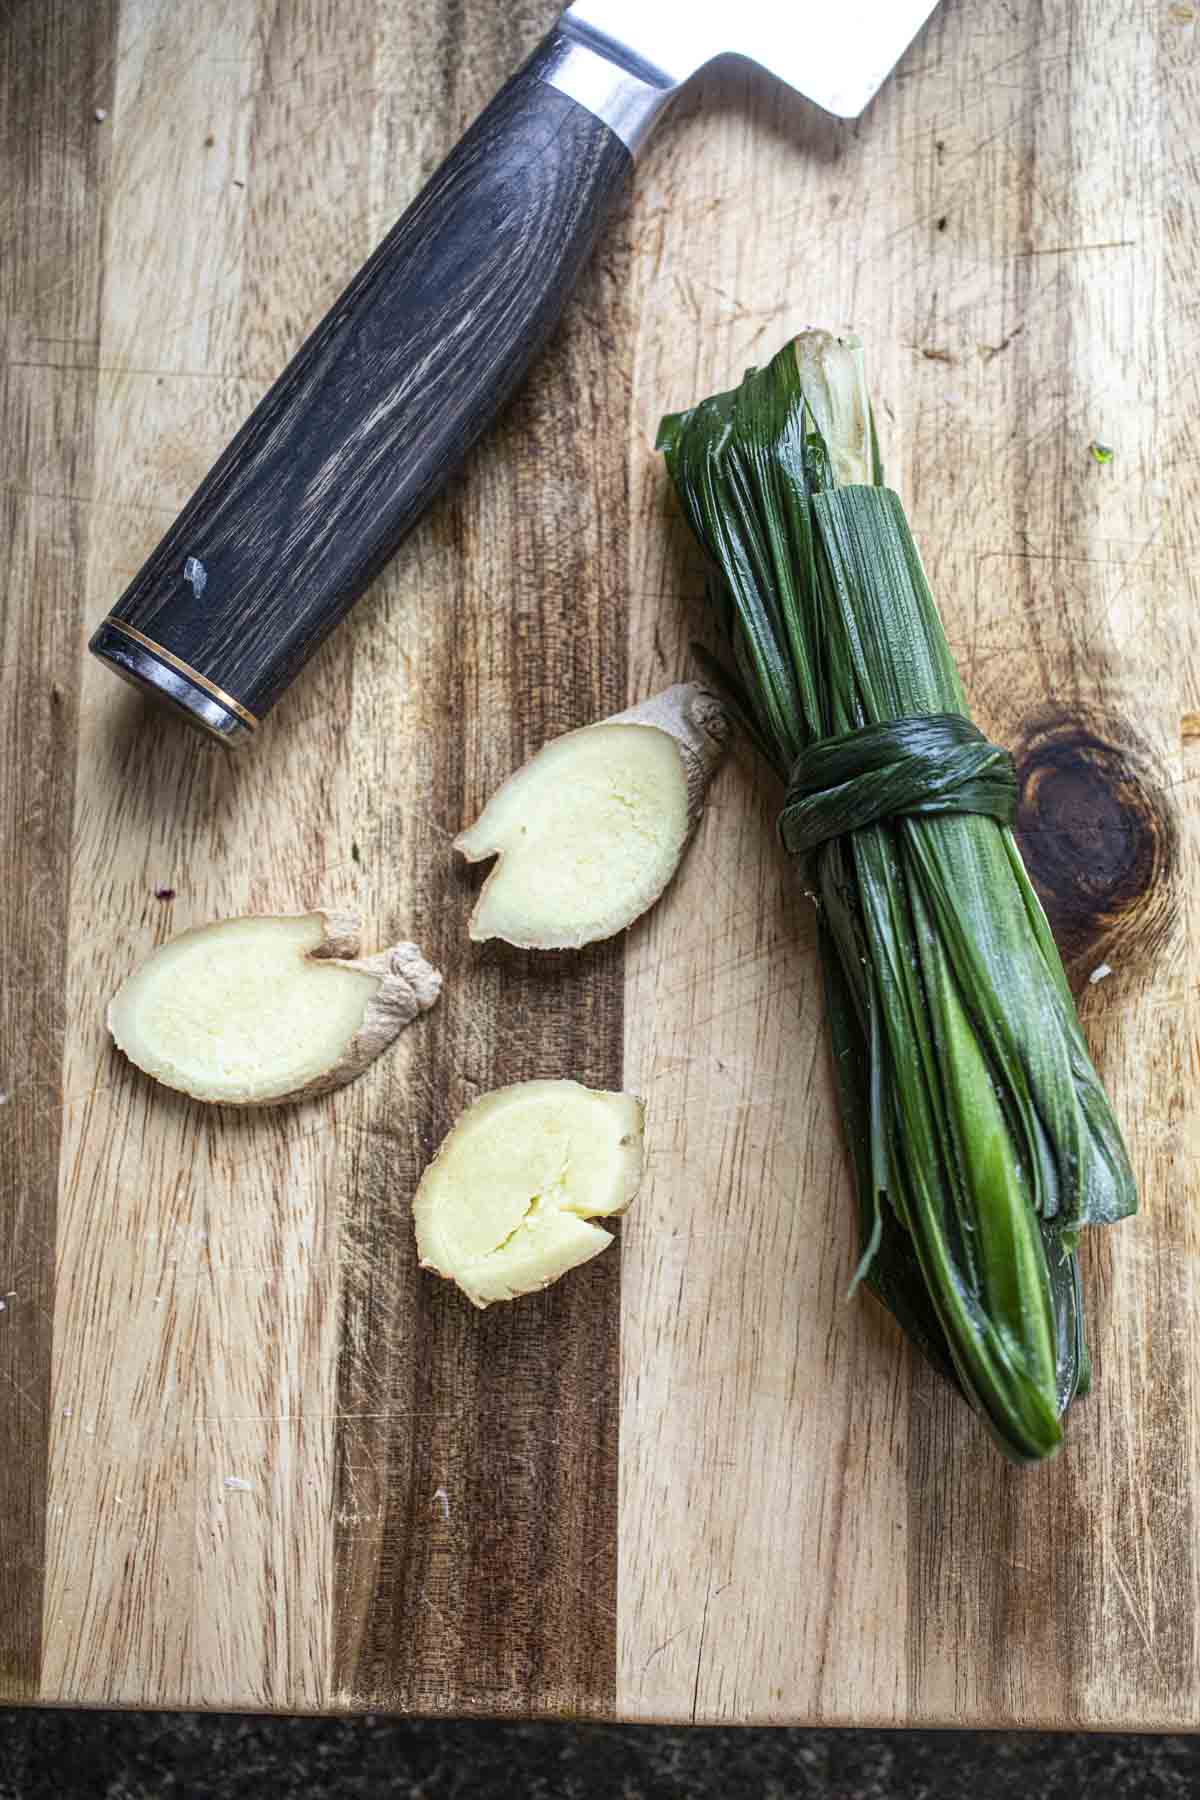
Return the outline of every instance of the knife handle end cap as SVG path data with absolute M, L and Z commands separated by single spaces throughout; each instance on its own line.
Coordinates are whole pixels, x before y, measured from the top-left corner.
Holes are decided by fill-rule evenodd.
M 254 725 L 235 702 L 215 692 L 169 654 L 131 634 L 128 627 L 110 617 L 102 622 L 89 641 L 89 651 L 120 677 L 167 708 L 195 728 L 229 748 L 239 747 L 253 735 Z

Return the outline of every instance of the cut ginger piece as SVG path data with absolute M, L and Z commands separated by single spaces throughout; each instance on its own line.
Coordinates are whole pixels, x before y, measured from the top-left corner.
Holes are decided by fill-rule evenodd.
M 412 1204 L 420 1264 L 455 1282 L 477 1308 L 539 1290 L 600 1253 L 613 1241 L 611 1233 L 590 1221 L 623 1213 L 634 1198 L 642 1176 L 644 1117 L 642 1103 L 629 1094 L 593 1090 L 571 1080 L 533 1080 L 488 1092 L 460 1116 L 422 1177 Z
M 627 927 L 656 901 L 673 876 L 700 817 L 707 785 L 724 751 L 729 725 L 719 698 L 694 683 L 679 684 L 625 712 L 551 740 L 497 790 L 474 825 L 457 836 L 454 847 L 471 862 L 499 857 L 481 890 L 468 927 L 475 941 L 498 938 L 521 948 L 567 949 L 607 938 Z
M 156 949 L 124 982 L 108 1007 L 108 1027 L 117 1045 L 135 1065 L 159 1082 L 199 1100 L 241 1106 L 299 1102 L 355 1079 L 439 994 L 442 979 L 411 942 L 360 960 L 356 915 L 319 911 L 304 915 L 252 916 L 223 920 L 183 932 Z

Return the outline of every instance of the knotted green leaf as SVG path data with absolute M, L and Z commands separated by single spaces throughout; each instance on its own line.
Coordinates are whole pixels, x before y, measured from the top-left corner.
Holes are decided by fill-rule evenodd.
M 831 839 L 895 817 L 954 813 L 983 814 L 1010 826 L 1016 813 L 1017 783 L 1011 755 L 989 742 L 967 718 L 951 713 L 918 716 L 863 727 L 839 737 L 818 740 L 801 753 L 792 768 L 779 825 L 780 840 L 793 855 L 800 855 Z

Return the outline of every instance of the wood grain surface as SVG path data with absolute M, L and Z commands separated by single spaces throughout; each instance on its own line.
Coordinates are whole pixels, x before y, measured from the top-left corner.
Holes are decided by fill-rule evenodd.
M 240 759 L 195 740 L 85 657 L 86 640 L 285 361 L 554 14 L 546 0 L 462 8 L 455 1 L 11 0 L 0 12 L 0 496 L 4 626 L 0 1048 L 0 1699 L 211 1707 L 801 1722 L 1183 1728 L 1200 1725 L 1200 1153 L 1196 1125 L 1197 623 L 1196 8 L 1077 0 L 947 1 L 861 121 L 834 123 L 743 64 L 705 75 L 664 123 L 560 330 L 514 406 Z M 748 753 L 732 757 L 672 893 L 621 942 L 572 959 L 473 948 L 464 933 L 475 883 L 447 847 L 495 783 L 543 739 L 687 674 L 705 579 L 651 447 L 659 414 L 725 384 L 811 322 L 857 326 L 867 341 L 889 476 L 906 500 L 980 726 L 1018 755 L 1023 845 L 1079 987 L 1085 1029 L 1128 1129 L 1144 1212 L 1083 1250 L 1097 1382 L 1053 1465 L 1013 1471 L 869 1301 L 845 1304 L 855 1233 L 826 1060 L 812 922 L 772 832 L 779 798 Z M 376 944 L 411 933 L 447 973 L 445 999 L 353 1087 L 297 1110 L 240 1118 L 153 1090 L 107 1044 L 102 1005 L 138 956 L 177 930 L 223 913 L 321 902 L 359 906 Z M 457 1109 L 487 1087 L 534 1073 L 632 1087 L 647 1099 L 649 1178 L 615 1249 L 541 1298 L 479 1317 L 415 1268 L 407 1209 L 418 1173 Z

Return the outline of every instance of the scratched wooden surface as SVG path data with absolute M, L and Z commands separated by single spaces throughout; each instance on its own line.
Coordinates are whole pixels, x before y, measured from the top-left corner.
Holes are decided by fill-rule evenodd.
M 85 639 L 290 351 L 554 12 L 544 0 L 462 9 L 450 0 L 257 0 L 13 0 L 0 11 L 0 606 L 4 607 L 0 1209 L 0 1700 L 643 1718 L 1173 1728 L 1200 1725 L 1200 1412 L 1194 796 L 1200 761 L 1197 599 L 1196 22 L 1191 5 L 948 0 L 862 121 L 834 124 L 743 66 L 705 77 L 662 127 L 560 335 L 509 417 L 239 761 L 190 739 L 84 658 Z M 1145 1211 L 1084 1251 L 1097 1380 L 1055 1465 L 1012 1472 L 870 1303 L 843 1303 L 852 1258 L 849 1198 L 829 1090 L 811 925 L 770 829 L 777 799 L 748 755 L 733 757 L 674 891 L 623 943 L 549 966 L 466 943 L 472 879 L 451 866 L 446 844 L 498 778 L 543 738 L 685 674 L 704 586 L 651 447 L 658 414 L 721 386 L 805 323 L 854 324 L 867 338 L 890 477 L 905 497 L 981 724 L 1018 754 L 1026 852 L 1078 981 L 1085 1025 L 1130 1134 Z M 136 957 L 174 931 L 223 912 L 324 901 L 359 905 L 380 943 L 411 931 L 447 970 L 445 1001 L 355 1087 L 295 1112 L 238 1120 L 152 1091 L 106 1045 L 101 1006 Z M 457 1108 L 489 1085 L 539 1072 L 637 1088 L 649 1107 L 650 1178 L 614 1250 L 542 1299 L 477 1318 L 415 1271 L 406 1210 L 417 1173 Z

